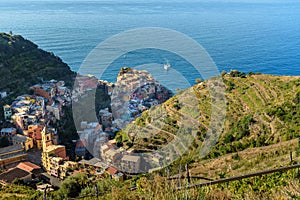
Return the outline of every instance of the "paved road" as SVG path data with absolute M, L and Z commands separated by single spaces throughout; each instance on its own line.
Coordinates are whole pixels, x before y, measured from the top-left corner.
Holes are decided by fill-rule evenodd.
M 29 150 L 27 153 L 27 159 L 28 161 L 38 165 L 42 164 L 41 163 L 41 161 L 42 151 L 37 149 L 38 148 L 36 148 Z

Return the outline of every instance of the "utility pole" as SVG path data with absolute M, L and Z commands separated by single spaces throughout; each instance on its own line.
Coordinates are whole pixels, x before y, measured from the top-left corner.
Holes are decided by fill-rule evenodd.
M 181 163 L 179 166 L 179 172 L 178 179 L 179 177 L 178 183 L 179 181 L 179 187 L 181 187 Z
M 294 177 L 299 178 L 299 168 L 296 168 L 295 173 L 296 171 L 296 176 Z M 299 162 L 296 163 L 299 164 Z
M 97 182 L 95 185 L 95 194 L 98 200 L 99 195 L 99 191 L 97 186 Z
M 44 190 L 44 192 L 43 199 L 46 200 L 47 200 L 47 193 L 46 195 L 48 187 L 48 186 L 47 184 Z
M 188 183 L 187 181 L 186 194 L 186 200 L 188 200 L 188 188 L 190 184 L 190 177 L 189 173 L 188 164 L 186 164 L 185 167 L 187 179 Z
M 191 181 L 188 167 L 188 164 L 186 164 L 185 167 L 187 175 L 188 183 L 189 185 Z
M 167 179 L 169 179 L 170 175 L 170 171 L 168 167 L 167 167 L 166 171 L 167 169 Z

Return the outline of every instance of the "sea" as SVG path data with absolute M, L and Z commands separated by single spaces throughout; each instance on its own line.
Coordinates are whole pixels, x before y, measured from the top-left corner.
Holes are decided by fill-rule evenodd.
M 119 0 L 106 1 L 100 0 L 91 1 L 87 0 L 39 0 L 0 0 L 0 32 L 12 32 L 34 42 L 42 49 L 52 52 L 69 65 L 72 70 L 80 72 L 84 62 L 88 59 L 91 52 L 99 45 L 113 37 L 124 32 L 137 29 L 151 27 L 159 29 L 175 31 L 198 43 L 212 60 L 219 72 L 223 70 L 228 71 L 234 69 L 245 72 L 258 72 L 277 75 L 300 75 L 300 1 L 274 0 L 229 0 L 225 1 L 217 0 L 213 1 L 197 0 L 174 1 L 168 0 L 150 0 L 146 1 L 132 0 L 127 1 Z M 180 47 L 173 37 L 166 35 L 164 43 L 167 49 L 157 48 L 150 45 L 124 52 L 108 64 L 107 68 L 99 75 L 95 69 L 85 69 L 85 73 L 94 74 L 102 79 L 114 82 L 121 67 L 129 67 L 149 70 L 158 79 L 173 88 L 181 89 L 195 83 L 195 78 L 204 78 L 192 63 L 179 53 L 166 50 Z M 134 44 L 139 37 L 125 38 L 127 44 Z M 170 70 L 164 70 L 163 66 L 167 63 L 171 65 Z

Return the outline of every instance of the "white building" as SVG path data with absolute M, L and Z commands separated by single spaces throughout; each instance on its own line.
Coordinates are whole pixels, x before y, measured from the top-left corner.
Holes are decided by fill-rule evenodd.
M 121 160 L 121 167 L 122 171 L 130 173 L 136 173 L 140 172 L 140 166 L 141 160 L 140 156 L 126 155 L 124 155 Z
M 12 114 L 12 110 L 10 106 L 9 105 L 5 105 L 3 108 L 4 112 L 4 116 L 5 120 L 11 119 Z

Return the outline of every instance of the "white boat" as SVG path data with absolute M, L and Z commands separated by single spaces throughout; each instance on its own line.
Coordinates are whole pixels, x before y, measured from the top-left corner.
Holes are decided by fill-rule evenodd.
M 164 69 L 168 71 L 170 68 L 171 67 L 169 63 L 165 63 L 167 64 L 164 64 Z

